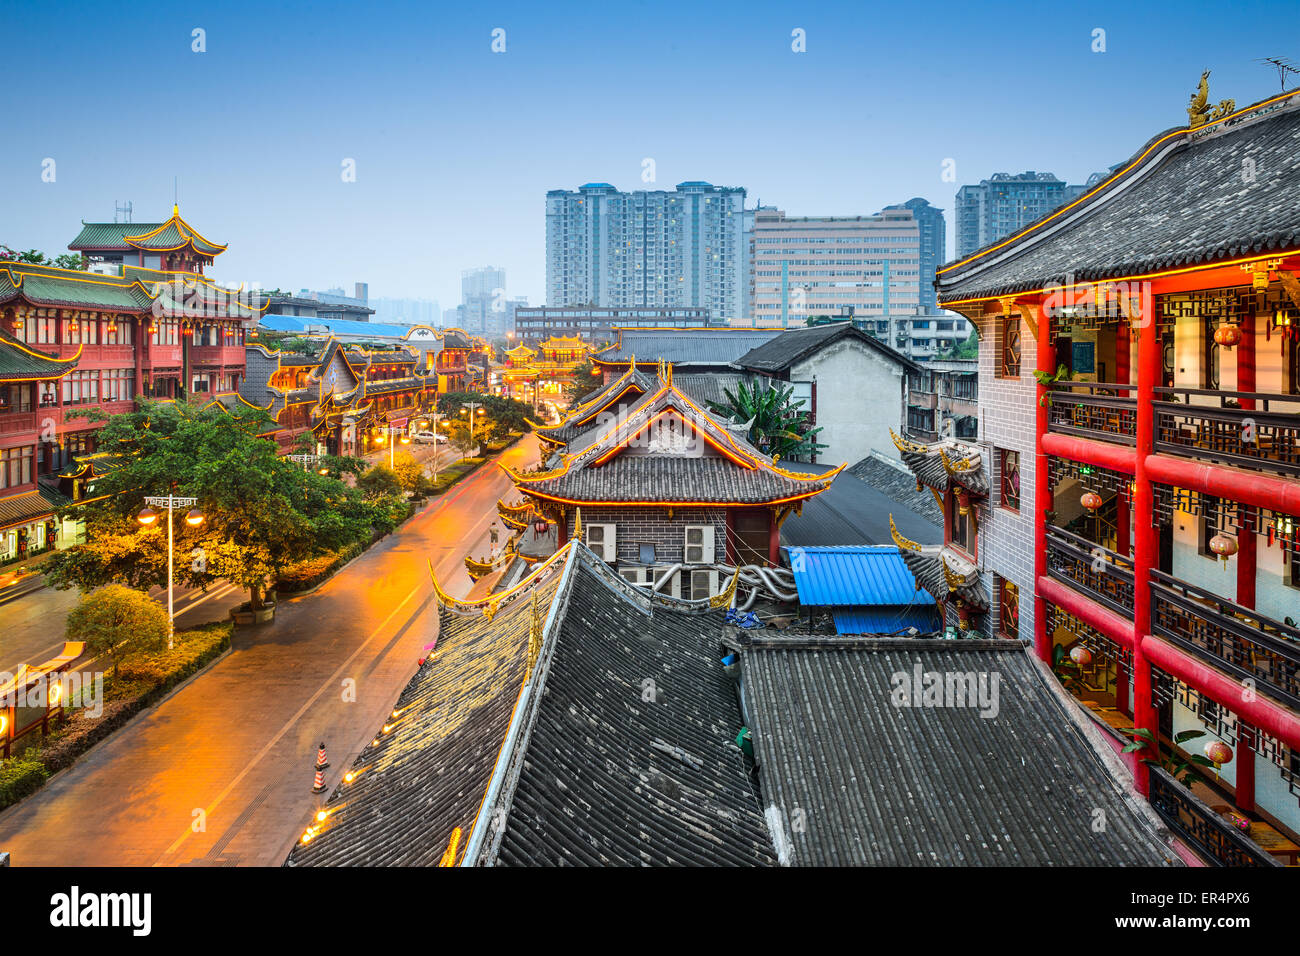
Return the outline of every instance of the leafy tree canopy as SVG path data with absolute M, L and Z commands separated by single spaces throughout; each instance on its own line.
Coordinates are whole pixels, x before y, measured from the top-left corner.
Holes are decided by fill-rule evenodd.
M 466 392 L 451 392 L 438 396 L 438 409 L 448 423 L 454 419 L 467 421 L 467 416 L 461 416 L 461 410 L 472 402 L 484 408 L 484 414 L 476 419 L 475 434 L 478 438 L 478 422 L 497 423 L 508 431 L 525 432 L 531 430 L 526 419 L 535 416 L 535 411 L 527 404 L 507 397 Z
M 0 243 L 0 260 L 7 260 L 48 266 L 79 271 L 86 271 L 89 261 L 85 256 L 79 253 L 67 253 L 49 257 L 35 249 L 19 251 Z
M 371 528 L 390 529 L 389 509 L 375 507 L 341 481 L 277 456 L 275 443 L 259 436 L 274 425 L 264 411 L 243 407 L 228 412 L 216 406 L 204 409 L 163 402 L 143 402 L 140 410 L 108 417 L 94 411 L 86 416 L 106 420 L 97 437 L 102 475 L 94 480 L 92 498 L 75 512 L 86 521 L 88 543 L 55 554 L 46 565 L 46 574 L 55 586 L 90 588 L 123 581 L 139 588 L 166 584 L 167 515 L 164 509 L 150 526 L 142 527 L 136 519 L 146 496 L 174 495 L 197 498 L 204 520 L 192 528 L 182 514 L 173 515 L 177 581 L 202 588 L 221 578 L 248 590 L 254 607 L 260 606 L 262 589 L 284 566 L 325 551 L 337 550 L 369 534 Z

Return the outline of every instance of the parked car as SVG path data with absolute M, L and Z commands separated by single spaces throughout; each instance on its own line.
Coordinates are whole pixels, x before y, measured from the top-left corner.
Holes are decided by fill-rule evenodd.
M 413 440 L 419 443 L 435 443 L 440 444 L 447 443 L 448 439 L 446 435 L 429 431 L 418 431 L 412 434 Z

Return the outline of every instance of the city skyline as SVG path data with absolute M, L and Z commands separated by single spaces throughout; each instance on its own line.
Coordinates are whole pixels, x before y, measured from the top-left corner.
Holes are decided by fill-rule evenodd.
M 1017 49 L 1038 50 L 1055 65 L 1029 86 L 1014 72 L 989 73 L 986 52 L 1005 35 L 997 16 L 953 5 L 927 23 L 931 32 L 860 57 L 864 37 L 909 33 L 906 11 L 865 11 L 842 5 L 788 13 L 772 6 L 690 9 L 691 30 L 641 33 L 612 45 L 578 38 L 581 12 L 558 19 L 513 3 L 483 14 L 391 5 L 390 17 L 403 31 L 357 20 L 342 6 L 258 8 L 245 4 L 200 14 L 136 7 L 104 20 L 65 17 L 56 44 L 31 42 L 49 29 L 48 10 L 7 5 L 17 89 L 26 105 L 12 121 L 14 148 L 0 158 L 0 176 L 14 199 L 0 242 L 57 255 L 72 237 L 62 223 L 112 220 L 115 202 L 131 200 L 136 221 L 161 221 L 177 198 L 184 214 L 232 250 L 214 274 L 220 280 L 300 289 L 367 281 L 373 297 L 457 301 L 461 270 L 496 261 L 513 277 L 511 293 L 541 304 L 545 297 L 545 193 L 584 182 L 607 181 L 620 189 L 665 189 L 688 179 L 746 188 L 750 205 L 777 205 L 794 216 L 865 216 L 916 195 L 945 210 L 952 252 L 955 191 L 998 172 L 1038 168 L 1073 183 L 1134 155 L 1155 130 L 1177 126 L 1198 77 L 1186 64 L 1212 69 L 1211 94 L 1249 103 L 1277 91 L 1277 78 L 1255 60 L 1278 52 L 1265 41 L 1207 35 L 1194 21 L 1116 5 L 1089 10 L 1087 18 L 1054 9 L 1017 25 Z M 200 98 L 198 120 L 133 120 L 108 97 L 85 92 L 103 79 L 92 52 L 127 48 Z M 735 108 L 706 114 L 623 111 L 627 83 L 590 84 L 591 75 L 619 69 L 629 56 L 641 58 L 654 100 L 673 103 L 711 83 Z M 602 120 L 599 137 L 554 120 L 545 104 L 579 98 Z M 443 130 L 465 126 L 478 143 L 509 131 L 509 149 L 460 151 L 435 148 Z M 1047 135 L 1014 135 L 988 126 L 980 117 L 1008 110 L 1044 118 Z M 774 111 L 796 120 L 756 137 L 753 118 Z M 981 100 L 952 95 L 972 75 L 981 77 Z M 825 149 L 797 131 L 802 126 L 836 132 Z M 945 54 L 928 72 L 916 66 L 921 47 Z M 601 12 L 607 28 L 640 14 Z M 265 36 L 299 36 L 268 54 Z M 505 29 L 503 54 L 491 51 L 496 28 Z M 795 29 L 804 31 L 806 52 L 793 52 Z M 1130 110 L 1124 104 L 1135 85 L 1145 91 Z M 1280 4 L 1251 4 L 1255 13 L 1284 10 Z M 1106 52 L 1092 52 L 1103 29 Z M 54 182 L 41 180 L 53 159 Z M 201 28 L 205 52 L 193 52 Z M 351 159 L 356 181 L 343 181 Z

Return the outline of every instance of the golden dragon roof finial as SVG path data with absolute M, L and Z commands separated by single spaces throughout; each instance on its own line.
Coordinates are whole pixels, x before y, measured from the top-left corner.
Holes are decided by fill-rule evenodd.
M 901 549 L 909 550 L 917 552 L 921 552 L 921 545 L 902 536 L 897 529 L 892 512 L 889 514 L 889 520 L 891 536 L 897 546 Z

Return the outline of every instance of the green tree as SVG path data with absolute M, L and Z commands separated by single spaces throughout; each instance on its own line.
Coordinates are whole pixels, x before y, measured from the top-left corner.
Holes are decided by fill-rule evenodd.
M 968 339 L 961 343 L 956 344 L 941 357 L 946 360 L 962 360 L 977 359 L 979 352 L 979 342 L 977 336 L 973 331 Z
M 367 501 L 375 501 L 388 497 L 402 495 L 403 485 L 397 473 L 384 464 L 377 464 L 357 479 L 357 487 Z
M 446 422 L 444 431 L 452 448 L 456 450 L 462 458 L 471 454 L 481 439 L 480 430 L 476 427 L 472 441 L 470 435 L 470 428 L 467 422 L 455 420 Z
M 97 499 L 79 506 L 76 513 L 86 521 L 88 543 L 54 554 L 44 567 L 48 580 L 57 587 L 81 586 L 83 590 L 121 581 L 143 588 L 166 585 L 166 513 L 145 529 L 135 520 L 147 496 L 175 495 L 196 498 L 205 520 L 192 528 L 179 513 L 173 516 L 177 581 L 203 588 L 222 578 L 250 591 L 250 604 L 260 609 L 265 584 L 289 564 L 354 542 L 391 523 L 388 507 L 375 507 L 340 480 L 308 470 L 279 456 L 274 442 L 257 436 L 273 424 L 265 413 L 255 409 L 198 408 L 146 401 L 138 411 L 108 417 L 96 411 L 83 415 L 105 421 L 96 438 L 101 449 L 113 449 L 113 458 L 99 461 L 109 469 L 94 481 Z
M 462 409 L 466 409 L 470 402 L 483 408 L 484 413 L 476 419 L 476 437 L 479 421 L 488 424 L 496 422 L 504 426 L 507 431 L 526 432 L 531 429 L 526 420 L 535 414 L 531 406 L 508 397 L 465 392 L 441 394 L 438 399 L 438 410 L 449 421 L 454 418 L 467 420 L 467 416 L 461 416 Z
M 89 261 L 85 256 L 79 253 L 67 253 L 49 257 L 38 250 L 34 249 L 23 251 L 15 250 L 6 245 L 0 244 L 0 260 L 8 260 L 35 264 L 52 266 L 57 268 L 81 271 L 86 271 Z
M 783 459 L 798 455 L 810 455 L 827 446 L 816 441 L 816 436 L 823 429 L 810 426 L 808 413 L 804 410 L 802 400 L 794 400 L 792 387 L 775 383 L 751 383 L 741 380 L 735 390 L 724 387 L 725 403 L 710 402 L 713 412 L 728 417 L 738 424 L 749 423 L 748 440 L 767 455 Z
M 567 389 L 567 396 L 571 405 L 575 404 L 577 400 L 602 387 L 604 383 L 603 374 L 597 370 L 592 362 L 588 361 L 574 369 L 572 382 Z
M 167 612 L 141 591 L 115 584 L 105 586 L 84 595 L 79 604 L 68 613 L 65 624 L 65 640 L 84 641 L 92 657 L 108 656 L 112 661 L 114 676 L 123 661 L 138 654 L 158 650 L 166 646 L 169 630 Z
M 429 482 L 424 469 L 424 465 L 417 461 L 411 452 L 404 452 L 396 457 L 395 465 L 393 472 L 402 489 L 412 496 L 416 496 L 427 490 Z

